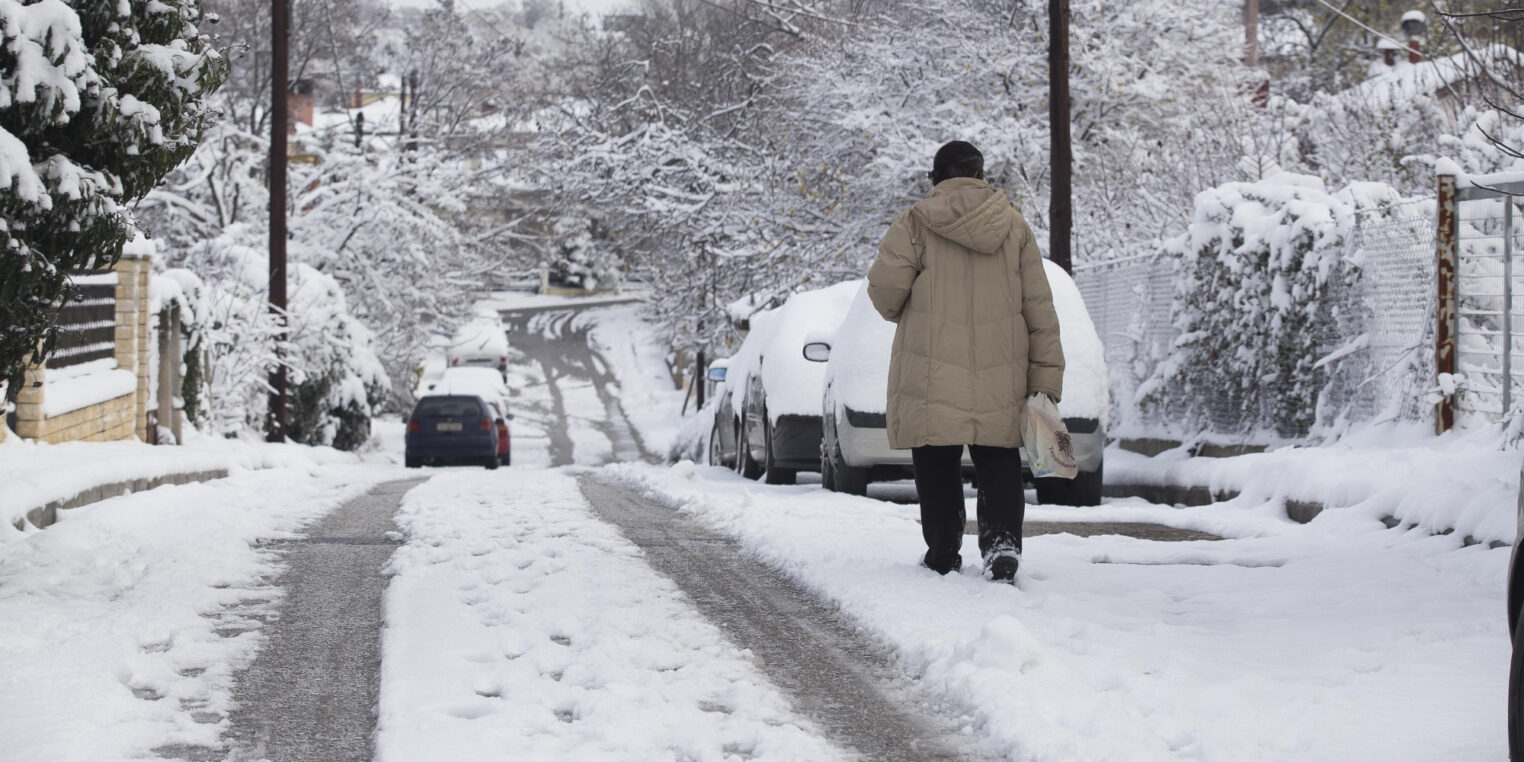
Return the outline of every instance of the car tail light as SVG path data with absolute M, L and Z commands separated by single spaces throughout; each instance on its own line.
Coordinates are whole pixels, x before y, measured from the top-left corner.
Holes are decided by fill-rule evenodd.
M 501 364 L 506 364 L 506 360 L 507 360 L 506 356 L 504 356 L 499 358 Z
M 421 430 L 421 425 L 418 421 L 414 420 L 410 420 L 407 427 L 407 432 L 416 432 Z
M 460 363 L 458 358 L 450 360 L 450 365 L 452 366 L 456 366 Z
M 494 423 L 489 419 L 480 419 L 478 425 L 479 430 L 484 431 L 491 431 Z

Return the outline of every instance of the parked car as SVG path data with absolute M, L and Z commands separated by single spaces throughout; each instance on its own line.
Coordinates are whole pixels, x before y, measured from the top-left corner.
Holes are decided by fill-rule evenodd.
M 1524 760 L 1524 620 L 1524 570 L 1520 570 L 1524 562 L 1524 554 L 1519 550 L 1524 543 L 1524 469 L 1521 469 L 1519 496 L 1517 502 L 1516 537 L 1511 553 L 1507 586 L 1507 613 L 1512 645 L 1512 651 L 1509 682 L 1507 714 L 1510 760 Z
M 910 451 L 889 449 L 886 412 L 889 365 L 896 326 L 882 319 L 869 300 L 865 286 L 860 288 L 843 321 L 826 341 L 815 335 L 804 349 L 805 356 L 825 366 L 825 378 L 821 393 L 823 428 L 821 460 L 822 483 L 830 490 L 864 495 L 868 482 L 912 477 Z M 1072 441 L 1080 472 L 1074 480 L 1048 478 L 1035 480 L 1039 503 L 1096 506 L 1101 498 L 1105 419 L 1109 405 L 1103 347 L 1078 290 L 1067 272 L 1044 259 L 1045 271 L 1054 297 L 1066 363 L 1063 397 L 1059 405 Z M 964 465 L 968 469 L 973 464 L 965 450 Z
M 711 363 L 706 374 L 707 392 L 706 397 L 713 401 L 704 407 L 714 411 L 713 421 L 706 451 L 706 462 L 713 466 L 734 467 L 736 450 L 735 417 L 731 412 L 730 391 L 726 382 L 729 360 L 719 359 Z
M 819 391 L 825 368 L 806 360 L 801 353 L 807 336 L 820 326 L 834 326 L 841 320 L 863 281 L 853 281 L 792 295 L 778 308 L 753 314 L 749 317 L 750 331 L 735 355 L 726 362 L 721 404 L 717 405 L 714 431 L 718 434 L 720 447 L 711 447 L 712 463 L 732 464 L 746 478 L 763 478 L 769 484 L 794 484 L 798 471 L 814 471 L 820 468 L 821 419 L 819 413 Z
M 405 436 L 405 465 L 411 469 L 426 464 L 480 464 L 489 469 L 496 469 L 506 453 L 499 448 L 502 438 L 498 428 L 507 428 L 505 419 L 495 417 L 496 413 L 491 405 L 481 397 L 472 395 L 432 395 L 421 398 L 410 415 Z
M 427 394 L 476 396 L 481 397 L 492 409 L 494 420 L 499 422 L 499 461 L 504 465 L 511 465 L 511 434 L 508 422 L 513 419 L 509 406 L 510 392 L 498 372 L 487 368 L 475 367 L 457 367 L 446 369 L 439 379 L 425 385 Z
M 449 367 L 482 367 L 496 370 L 503 381 L 507 381 L 508 344 L 506 328 L 499 319 L 489 313 L 478 313 L 474 319 L 464 324 L 455 332 L 446 348 L 447 363 Z

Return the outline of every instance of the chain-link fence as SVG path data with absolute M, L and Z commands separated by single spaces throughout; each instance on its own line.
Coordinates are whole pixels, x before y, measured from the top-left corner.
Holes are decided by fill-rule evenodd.
M 1387 420 L 1427 421 L 1433 416 L 1428 394 L 1434 377 L 1435 229 L 1433 201 L 1419 201 L 1359 212 L 1350 235 L 1344 238 L 1342 257 L 1347 266 L 1344 277 L 1336 277 L 1327 294 L 1334 319 L 1321 324 L 1336 335 L 1319 337 L 1318 345 L 1337 348 L 1315 363 L 1323 391 L 1318 403 L 1317 425 L 1335 427 L 1359 422 Z M 1282 422 L 1254 420 L 1262 411 L 1237 409 L 1228 393 L 1217 399 L 1165 400 L 1148 414 L 1137 405 L 1138 391 L 1156 375 L 1179 333 L 1172 322 L 1175 259 L 1160 254 L 1076 267 L 1075 278 L 1103 343 L 1111 382 L 1113 431 L 1121 436 L 1184 436 L 1203 433 L 1240 438 L 1253 431 L 1305 437 L 1311 430 L 1289 431 Z M 1181 432 L 1176 411 L 1198 409 L 1213 432 Z M 1154 420 L 1149 417 L 1170 416 L 1176 420 Z
M 1352 288 L 1343 291 L 1338 307 L 1350 320 L 1339 322 L 1351 351 L 1349 363 L 1332 377 L 1328 396 L 1338 412 L 1324 418 L 1352 422 L 1401 420 L 1426 422 L 1432 418 L 1432 404 L 1426 398 L 1434 376 L 1434 315 L 1436 301 L 1433 200 L 1359 212 L 1345 251 L 1346 260 L 1355 266 L 1357 276 Z
M 1170 322 L 1173 291 L 1172 260 L 1159 255 L 1146 255 L 1075 268 L 1075 279 L 1103 345 L 1110 382 L 1113 430 L 1137 423 L 1134 401 L 1138 387 L 1149 378 L 1162 355 L 1178 333 Z

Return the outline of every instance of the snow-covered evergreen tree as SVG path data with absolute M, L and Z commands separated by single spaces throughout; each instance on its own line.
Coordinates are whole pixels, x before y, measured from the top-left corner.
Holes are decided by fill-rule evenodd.
M 0 223 L 6 241 L 0 263 L 0 376 L 15 395 L 26 358 L 44 360 L 56 342 L 55 310 L 70 297 L 66 282 L 71 273 L 105 270 L 117 259 L 130 231 L 129 205 L 144 196 L 170 171 L 193 152 L 209 116 L 205 101 L 225 77 L 226 63 L 197 27 L 204 20 L 199 0 L 87 0 L 83 2 L 0 0 L 0 25 L 4 54 L 0 56 Z

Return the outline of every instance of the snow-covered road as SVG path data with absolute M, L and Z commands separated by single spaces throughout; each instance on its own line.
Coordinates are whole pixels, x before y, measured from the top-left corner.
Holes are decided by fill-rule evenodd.
M 1306 526 L 1287 520 L 1281 505 L 1246 499 L 1186 510 L 1124 498 L 1090 509 L 1031 506 L 1027 520 L 1051 533 L 1029 535 L 1018 587 L 990 584 L 971 569 L 943 578 L 917 566 L 921 537 L 904 485 L 880 485 L 871 499 L 828 493 L 815 484 L 765 486 L 717 468 L 647 462 L 670 444 L 681 403 L 636 306 L 528 315 L 515 328 L 515 465 L 507 469 L 292 465 L 202 485 L 158 489 L 73 512 L 55 527 L 0 545 L 0 760 L 210 759 L 237 746 L 241 671 L 279 636 L 269 622 L 293 614 L 277 581 L 291 562 L 283 542 L 318 530 L 311 522 L 382 481 L 429 477 L 401 498 L 396 551 L 387 564 L 375 756 L 384 760 L 831 760 L 898 759 L 1141 760 L 1506 759 L 1502 711 L 1509 654 L 1502 599 L 1508 548 L 1464 547 L 1462 538 L 1389 528 L 1368 513 L 1329 511 Z M 1124 521 L 1203 532 L 1146 539 L 1105 532 Z M 872 717 L 907 716 L 875 730 Z

